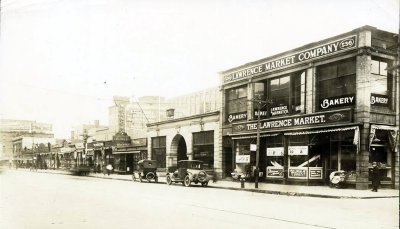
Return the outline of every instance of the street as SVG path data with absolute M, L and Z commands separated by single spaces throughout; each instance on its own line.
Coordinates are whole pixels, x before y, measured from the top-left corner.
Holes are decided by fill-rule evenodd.
M 4 171 L 0 176 L 1 197 L 0 202 L 0 228 L 10 229 L 31 228 L 116 228 L 230 228 L 386 228 L 399 228 L 399 198 L 358 199 L 338 199 L 286 196 L 207 188 L 195 185 L 188 188 L 176 183 L 170 186 L 165 184 L 143 183 L 75 176 L 32 172 L 21 170 Z

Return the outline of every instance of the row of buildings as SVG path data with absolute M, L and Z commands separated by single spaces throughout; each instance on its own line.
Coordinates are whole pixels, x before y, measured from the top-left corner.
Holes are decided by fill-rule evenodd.
M 168 100 L 160 97 L 144 97 L 135 101 L 119 97 L 114 98 L 115 105 L 109 109 L 110 122 L 108 127 L 101 127 L 74 133 L 74 137 L 68 145 L 60 145 L 59 149 L 62 161 L 49 149 L 53 165 L 73 163 L 89 163 L 95 167 L 111 161 L 118 172 L 132 172 L 138 159 L 147 158 L 156 159 L 161 170 L 176 164 L 179 159 L 198 159 L 214 170 L 218 178 L 229 177 L 232 172 L 253 173 L 257 167 L 262 180 L 267 182 L 290 183 L 312 182 L 323 185 L 329 182 L 329 173 L 342 169 L 349 172 L 348 180 L 357 189 L 367 189 L 369 184 L 369 170 L 373 161 L 379 162 L 383 185 L 399 189 L 399 81 L 397 45 L 398 35 L 369 26 L 364 26 L 355 30 L 229 69 L 219 73 L 221 85 L 204 91 Z M 22 154 L 17 149 L 24 149 L 23 145 L 16 147 L 14 139 L 14 156 Z

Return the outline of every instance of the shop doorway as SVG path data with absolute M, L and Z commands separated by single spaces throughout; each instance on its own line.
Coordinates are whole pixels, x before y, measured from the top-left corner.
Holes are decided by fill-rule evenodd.
M 233 172 L 233 158 L 232 147 L 224 147 L 224 161 L 225 173 L 225 177 L 231 177 L 231 173 Z

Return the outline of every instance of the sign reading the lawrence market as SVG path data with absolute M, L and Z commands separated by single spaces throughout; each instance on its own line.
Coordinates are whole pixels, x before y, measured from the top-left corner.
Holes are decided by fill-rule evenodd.
M 319 113 L 314 114 L 310 115 L 306 115 L 293 117 L 289 117 L 280 119 L 266 120 L 261 120 L 259 130 L 271 130 L 283 128 L 303 126 L 318 125 L 330 123 L 345 122 L 350 122 L 352 119 L 352 113 L 350 109 L 349 110 L 345 110 L 329 112 Z M 254 132 L 258 130 L 257 122 L 252 121 L 254 122 L 250 122 L 238 124 L 232 124 L 232 133 L 239 133 Z
M 255 66 L 235 72 L 229 74 L 224 76 L 224 83 L 228 83 L 234 81 L 250 77 L 257 74 L 266 72 L 281 68 L 305 61 L 319 58 L 339 52 L 346 50 L 352 49 L 357 47 L 357 35 L 353 35 L 348 37 L 332 42 L 303 51 L 287 56 L 280 58 L 275 59 Z

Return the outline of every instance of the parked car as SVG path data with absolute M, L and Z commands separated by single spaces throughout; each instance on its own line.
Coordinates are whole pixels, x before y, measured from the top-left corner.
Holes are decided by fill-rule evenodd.
M 178 162 L 176 167 L 170 167 L 166 175 L 166 181 L 169 186 L 172 182 L 177 183 L 182 182 L 186 187 L 190 186 L 192 182 L 196 184 L 200 183 L 204 187 L 206 187 L 211 177 L 203 168 L 203 162 L 199 160 L 182 160 Z
M 157 184 L 158 180 L 158 176 L 156 172 L 157 170 L 157 161 L 153 160 L 149 160 L 145 159 L 146 160 L 140 160 L 138 163 L 138 170 L 133 172 L 132 177 L 133 181 L 139 180 L 139 182 L 142 182 L 144 178 L 145 179 L 149 182 L 154 179 L 154 180 Z

